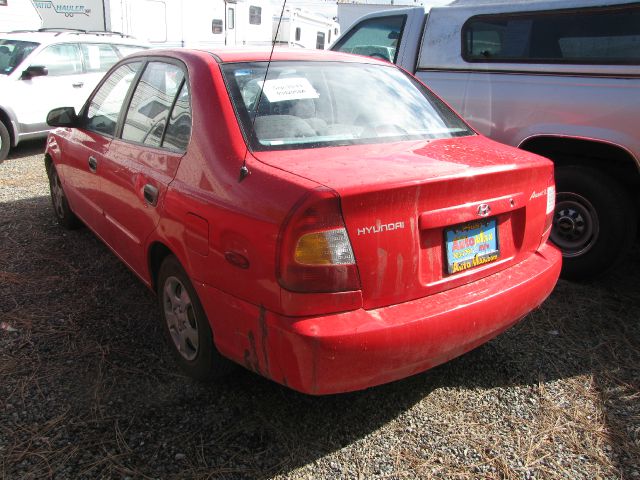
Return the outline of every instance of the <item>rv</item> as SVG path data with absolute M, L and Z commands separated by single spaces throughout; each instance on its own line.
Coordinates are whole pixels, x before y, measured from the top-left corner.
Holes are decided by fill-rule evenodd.
M 30 0 L 0 0 L 0 32 L 6 32 L 14 30 L 33 30 L 41 27 L 42 21 L 36 9 Z
M 287 7 L 282 16 L 282 20 L 280 20 L 280 12 L 276 10 L 273 20 L 273 35 L 277 44 L 293 47 L 297 47 L 317 49 L 326 49 L 340 35 L 340 28 L 338 23 L 322 15 L 318 14 L 299 8 L 291 7 Z
M 273 9 L 270 2 L 261 0 L 101 0 L 32 0 L 41 15 L 44 28 L 70 28 L 89 31 L 114 31 L 133 36 L 159 47 L 212 47 L 249 45 L 258 46 L 271 44 Z

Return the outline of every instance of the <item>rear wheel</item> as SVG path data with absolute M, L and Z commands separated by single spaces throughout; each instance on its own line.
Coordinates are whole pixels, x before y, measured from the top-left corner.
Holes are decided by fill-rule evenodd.
M 568 166 L 556 168 L 556 188 L 557 192 L 551 239 L 562 251 L 563 255 L 562 277 L 574 280 L 588 280 L 594 278 L 619 264 L 628 252 L 635 238 L 637 223 L 637 212 L 634 204 L 628 193 L 620 183 L 599 171 L 588 167 Z
M 9 152 L 11 144 L 10 140 L 10 136 L 7 128 L 4 123 L 0 120 L 0 161 L 5 160 Z
M 81 223 L 77 216 L 71 211 L 63 188 L 60 179 L 54 166 L 51 165 L 48 172 L 51 197 L 54 213 L 59 224 L 68 229 L 75 229 L 79 227 Z
M 190 280 L 175 256 L 169 255 L 163 262 L 159 271 L 157 292 L 160 307 L 163 331 L 174 356 L 184 371 L 190 376 L 199 380 L 206 380 L 223 376 L 231 370 L 231 362 L 219 354 L 214 345 L 212 332 L 208 320 Z

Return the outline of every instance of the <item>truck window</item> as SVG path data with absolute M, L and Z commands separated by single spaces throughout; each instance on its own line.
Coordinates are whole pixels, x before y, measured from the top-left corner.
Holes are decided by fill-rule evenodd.
M 601 8 L 578 11 L 565 11 L 479 16 L 470 18 L 463 27 L 463 58 L 469 62 L 571 63 L 576 64 L 638 64 L 640 60 L 640 6 L 636 5 L 617 8 Z
M 316 49 L 324 49 L 325 43 L 325 36 L 324 32 L 317 32 L 317 38 L 316 45 Z
M 258 6 L 250 6 L 249 9 L 249 23 L 253 25 L 261 25 L 261 16 L 262 8 Z
M 397 48 L 401 40 L 403 30 L 406 20 L 406 15 L 400 15 L 398 16 L 388 16 L 375 18 L 364 20 L 355 27 L 333 47 L 333 50 L 343 52 L 363 55 L 375 58 L 383 59 L 390 62 L 395 62 L 397 55 Z

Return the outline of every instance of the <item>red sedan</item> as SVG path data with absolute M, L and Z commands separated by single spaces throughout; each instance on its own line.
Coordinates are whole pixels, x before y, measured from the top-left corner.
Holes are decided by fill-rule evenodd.
M 418 80 L 393 65 L 367 58 L 327 52 L 276 50 L 270 63 L 269 52 L 227 51 L 211 52 L 183 50 L 139 53 L 114 65 L 79 113 L 68 107 L 51 111 L 48 122 L 58 128 L 49 135 L 45 159 L 55 214 L 63 227 L 88 226 L 157 294 L 165 333 L 179 363 L 192 376 L 203 380 L 224 373 L 232 361 L 294 389 L 311 394 L 345 392 L 393 381 L 425 370 L 467 352 L 505 330 L 545 300 L 556 283 L 562 262 L 558 250 L 547 243 L 554 205 L 553 166 L 548 160 L 492 141 L 476 133 Z

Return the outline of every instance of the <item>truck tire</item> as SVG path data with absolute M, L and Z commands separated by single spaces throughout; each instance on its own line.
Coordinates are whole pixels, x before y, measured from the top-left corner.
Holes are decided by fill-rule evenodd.
M 0 121 L 0 161 L 5 160 L 9 152 L 11 145 L 10 136 L 8 131 L 6 127 L 2 121 Z
M 583 281 L 594 279 L 617 266 L 627 255 L 635 239 L 637 224 L 637 213 L 635 204 L 626 189 L 617 181 L 600 171 L 591 167 L 571 166 L 558 167 L 555 174 L 556 188 L 556 203 L 550 240 L 562 250 L 563 257 L 562 278 Z

